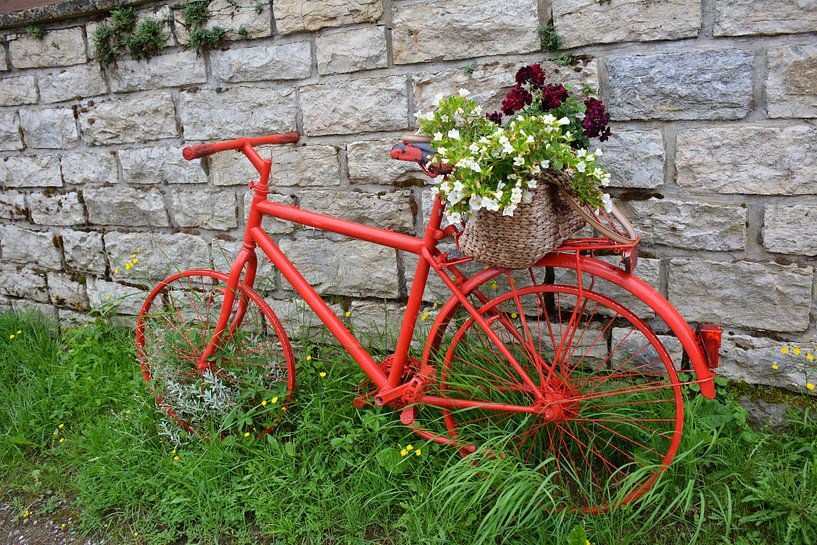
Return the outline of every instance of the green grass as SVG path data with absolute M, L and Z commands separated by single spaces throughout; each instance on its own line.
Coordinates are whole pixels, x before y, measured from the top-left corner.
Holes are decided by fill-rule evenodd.
M 113 543 L 298 543 L 375 543 L 390 544 L 529 543 L 568 544 L 584 529 L 593 544 L 804 544 L 817 542 L 817 423 L 800 412 L 785 432 L 755 431 L 746 426 L 745 413 L 734 401 L 695 398 L 688 404 L 683 446 L 671 469 L 638 504 L 609 514 L 590 516 L 550 508 L 551 474 L 528 470 L 510 458 L 483 457 L 478 465 L 458 457 L 452 449 L 426 443 L 407 431 L 391 411 L 354 408 L 351 403 L 362 376 L 349 358 L 333 347 L 297 343 L 299 391 L 281 428 L 262 440 L 238 435 L 210 441 L 194 439 L 178 446 L 158 435 L 159 417 L 134 360 L 131 333 L 102 322 L 60 334 L 37 319 L 0 314 L 0 475 L 4 475 L 0 493 L 18 509 L 42 513 L 76 511 L 80 531 L 110 535 Z M 410 442 L 422 455 L 399 456 Z

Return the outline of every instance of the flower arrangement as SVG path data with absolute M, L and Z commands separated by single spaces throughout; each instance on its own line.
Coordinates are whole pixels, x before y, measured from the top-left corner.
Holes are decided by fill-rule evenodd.
M 538 176 L 545 168 L 563 171 L 572 178 L 572 192 L 581 204 L 610 209 L 611 199 L 599 187 L 609 184 L 609 175 L 598 162 L 602 150 L 591 151 L 589 138 L 605 141 L 610 135 L 609 116 L 600 100 L 590 97 L 582 102 L 571 96 L 567 87 L 559 84 L 545 84 L 546 74 L 538 63 L 519 68 L 516 74 L 516 84 L 502 101 L 501 111 L 483 115 L 481 107 L 468 97 L 468 91 L 462 88 L 457 96 L 438 97 L 436 111 L 416 114 L 420 132 L 432 136 L 432 144 L 437 151 L 430 161 L 454 167 L 454 171 L 444 179 L 438 178 L 434 190 L 447 202 L 446 215 L 449 222 L 456 223 L 483 209 L 511 217 L 519 204 L 531 201 L 531 191 L 538 187 Z

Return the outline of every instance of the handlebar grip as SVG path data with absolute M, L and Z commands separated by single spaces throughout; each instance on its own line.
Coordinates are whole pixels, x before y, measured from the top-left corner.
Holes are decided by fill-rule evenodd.
M 185 147 L 182 152 L 184 159 L 189 161 L 195 159 L 202 157 L 207 156 L 218 151 L 213 144 L 200 144 L 202 145 L 197 145 Z

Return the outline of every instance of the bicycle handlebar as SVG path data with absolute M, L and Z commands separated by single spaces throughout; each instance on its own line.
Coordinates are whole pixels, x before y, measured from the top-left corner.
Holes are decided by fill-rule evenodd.
M 261 137 L 247 138 L 243 138 L 221 142 L 196 145 L 185 147 L 182 152 L 184 158 L 188 161 L 223 151 L 232 150 L 241 150 L 245 145 L 254 146 L 272 144 L 285 144 L 298 142 L 300 135 L 296 132 L 288 132 L 286 133 L 277 133 Z

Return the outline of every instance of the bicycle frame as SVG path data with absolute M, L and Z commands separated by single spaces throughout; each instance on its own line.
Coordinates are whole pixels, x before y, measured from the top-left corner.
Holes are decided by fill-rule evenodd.
M 434 202 L 429 222 L 422 238 L 399 233 L 301 209 L 297 206 L 278 204 L 267 200 L 272 161 L 261 157 L 253 147 L 258 142 L 248 139 L 232 142 L 232 148 L 225 145 L 209 145 L 201 155 L 189 154 L 190 158 L 228 149 L 235 149 L 245 154 L 259 173 L 259 181 L 249 185 L 254 192 L 249 211 L 242 248 L 231 266 L 224 302 L 214 334 L 198 363 L 200 372 L 209 367 L 208 359 L 216 352 L 219 343 L 227 328 L 234 303 L 234 294 L 240 282 L 251 288 L 254 282 L 257 266 L 256 247 L 260 248 L 359 365 L 378 390 L 373 400 L 381 406 L 411 393 L 411 388 L 418 386 L 410 382 L 400 383 L 409 357 L 409 350 L 429 273 L 433 269 L 453 294 L 440 316 L 459 303 L 493 343 L 516 371 L 538 402 L 544 396 L 467 296 L 481 283 L 502 273 L 501 269 L 489 268 L 470 280 L 452 267 L 456 280 L 452 280 L 438 258 L 437 243 L 449 235 L 440 228 L 444 205 L 438 195 Z M 265 215 L 419 255 L 418 261 L 389 373 L 384 371 L 261 227 Z M 557 259 L 545 257 L 540 263 L 544 266 L 557 266 L 576 269 L 581 291 L 581 274 L 584 262 L 588 262 L 593 275 L 621 284 L 642 300 L 653 300 L 649 303 L 677 334 L 689 355 L 705 396 L 714 397 L 713 374 L 707 364 L 707 356 L 696 341 L 695 335 L 671 304 L 638 279 L 604 263 L 579 255 L 583 249 L 596 249 L 577 240 L 563 248 L 575 255 L 561 254 Z M 451 408 L 462 408 L 479 405 L 483 408 L 493 408 L 490 404 L 453 400 L 445 400 L 423 395 L 421 390 L 407 400 Z M 246 301 L 240 301 L 231 330 L 241 321 Z M 495 408 L 503 410 L 520 410 L 512 405 L 496 404 Z M 423 355 L 423 365 L 427 364 L 429 357 L 428 347 Z M 439 327 L 439 319 L 433 326 L 432 335 Z M 550 371 L 549 364 L 541 362 Z

